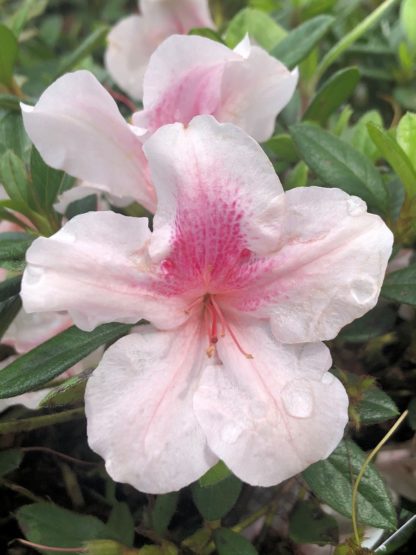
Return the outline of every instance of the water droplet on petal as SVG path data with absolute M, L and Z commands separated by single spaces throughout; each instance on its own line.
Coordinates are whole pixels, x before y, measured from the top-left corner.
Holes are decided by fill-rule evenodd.
M 173 270 L 175 266 L 174 262 L 171 259 L 167 258 L 161 262 L 160 267 L 163 273 L 167 274 Z
M 309 384 L 304 380 L 294 380 L 286 385 L 282 391 L 281 396 L 284 407 L 287 413 L 291 416 L 297 418 L 307 418 L 311 416 L 314 406 L 314 398 Z
M 229 423 L 231 424 L 228 424 L 222 429 L 221 434 L 221 439 L 226 443 L 235 443 L 243 431 L 241 427 L 234 423 Z
M 325 385 L 329 385 L 333 382 L 335 378 L 334 377 L 330 372 L 326 372 L 323 376 L 321 380 L 321 382 Z
M 351 294 L 354 300 L 359 304 L 366 304 L 372 301 L 377 296 L 378 292 L 378 285 L 374 280 L 370 279 L 357 279 L 351 283 Z
M 363 200 L 358 197 L 354 196 L 351 196 L 347 201 L 347 207 L 348 213 L 352 216 L 358 216 L 366 212 L 367 208 L 366 204 Z

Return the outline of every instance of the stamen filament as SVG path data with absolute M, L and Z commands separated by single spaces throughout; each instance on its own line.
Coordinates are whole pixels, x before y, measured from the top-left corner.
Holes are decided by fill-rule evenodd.
M 241 353 L 248 359 L 253 359 L 253 356 L 245 351 L 242 347 L 237 338 L 224 317 L 220 308 L 218 304 L 212 296 L 210 299 L 211 303 L 219 317 L 223 329 L 228 331 L 232 339 Z

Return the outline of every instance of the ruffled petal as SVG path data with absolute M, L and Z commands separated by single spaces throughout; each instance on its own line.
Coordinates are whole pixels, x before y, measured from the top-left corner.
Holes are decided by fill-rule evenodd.
M 286 195 L 286 209 L 280 247 L 270 259 L 268 270 L 250 288 L 228 297 L 228 303 L 241 311 L 246 311 L 261 318 L 271 318 L 271 325 L 277 340 L 284 343 L 301 343 L 333 339 L 342 327 L 369 311 L 377 302 L 393 242 L 393 235 L 379 216 L 367 213 L 365 203 L 359 198 L 350 196 L 338 189 L 309 187 L 290 190 Z
M 120 197 L 126 196 L 134 198 L 150 210 L 155 210 L 155 195 L 147 174 L 147 164 L 143 153 L 141 140 L 132 131 L 119 112 L 116 104 L 109 94 L 91 73 L 84 70 L 62 76 L 46 90 L 33 108 L 22 104 L 22 113 L 26 131 L 44 159 L 50 166 L 63 170 L 77 178 L 99 184 L 109 192 Z
M 158 199 L 158 207 L 154 222 L 154 231 L 150 248 L 151 257 L 161 259 L 169 254 L 174 243 L 181 244 L 180 250 L 189 267 L 201 264 L 204 257 L 206 269 L 225 262 L 224 257 L 240 256 L 241 250 L 247 247 L 259 253 L 275 249 L 279 241 L 282 208 L 284 199 L 280 182 L 269 160 L 257 143 L 233 124 L 220 124 L 212 116 L 198 116 L 186 127 L 179 123 L 165 126 L 157 131 L 144 145 Z M 185 252 L 187 245 L 192 245 L 192 252 Z
M 150 235 L 147 218 L 128 217 L 111 212 L 91 212 L 73 218 L 51 238 L 39 238 L 31 245 L 26 256 L 28 264 L 24 272 L 21 293 L 25 310 L 31 312 L 68 311 L 75 324 L 82 329 L 89 331 L 101 324 L 114 321 L 134 323 L 145 317 L 160 327 L 176 327 L 187 319 L 182 299 L 177 298 L 161 299 L 155 290 L 146 251 Z
M 192 401 L 197 381 L 205 355 L 199 323 L 193 321 L 173 332 L 160 332 L 149 326 L 143 326 L 140 331 L 121 339 L 106 352 L 101 363 L 88 382 L 86 393 L 86 410 L 88 426 L 88 440 L 91 448 L 105 458 L 107 470 L 114 480 L 127 483 L 144 492 L 157 494 L 178 490 L 194 481 L 209 469 L 217 460 L 207 446 L 205 437 L 193 413 Z
M 192 28 L 203 27 L 213 28 L 215 27 L 210 14 L 208 0 L 176 0 L 172 1 L 158 0 L 140 0 L 140 7 L 144 17 L 149 18 L 162 24 L 168 22 L 175 26 L 175 32 L 185 34 Z
M 326 371 L 332 362 L 328 350 L 322 343 L 295 346 L 278 344 L 265 323 L 248 323 L 231 321 L 230 324 L 244 349 L 252 354 L 253 360 L 244 357 L 228 335 L 218 341 L 218 353 L 221 364 L 213 364 L 206 367 L 194 397 L 194 410 L 207 438 L 209 447 L 238 477 L 252 485 L 267 486 L 274 485 L 300 472 L 313 463 L 328 456 L 335 448 L 341 439 L 348 419 L 348 399 L 345 390 L 339 381 Z

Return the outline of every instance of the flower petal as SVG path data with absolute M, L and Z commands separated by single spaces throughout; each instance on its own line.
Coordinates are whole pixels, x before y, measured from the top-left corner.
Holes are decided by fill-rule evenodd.
M 348 398 L 342 385 L 335 377 L 326 372 L 331 363 L 328 349 L 321 343 L 295 346 L 283 345 L 276 342 L 265 323 L 238 324 L 230 322 L 242 346 L 254 356 L 252 360 L 245 358 L 228 336 L 218 342 L 218 353 L 222 364 L 206 366 L 194 398 L 194 408 L 198 419 L 207 436 L 208 444 L 212 450 L 238 477 L 252 485 L 269 486 L 276 484 L 300 472 L 313 463 L 328 456 L 335 448 L 341 439 L 348 419 Z
M 141 141 L 132 131 L 119 112 L 116 103 L 91 73 L 83 70 L 63 76 L 51 85 L 41 96 L 34 108 L 22 104 L 22 113 L 26 131 L 44 159 L 51 167 L 61 169 L 78 178 L 96 183 L 109 192 L 120 197 L 126 196 L 134 198 L 148 209 L 153 211 L 155 207 L 155 196 L 147 174 L 147 165 L 143 154 Z
M 228 63 L 224 71 L 222 85 L 222 100 L 218 110 L 213 114 L 219 121 L 232 122 L 243 129 L 259 142 L 265 141 L 272 136 L 275 126 L 275 119 L 291 99 L 296 87 L 298 79 L 298 70 L 289 71 L 280 61 L 270 55 L 263 49 L 253 45 L 247 58 L 239 63 Z
M 180 489 L 198 478 L 218 460 L 207 447 L 205 437 L 193 413 L 192 400 L 204 355 L 200 326 L 193 321 L 173 332 L 160 332 L 149 326 L 141 326 L 141 331 L 122 338 L 106 352 L 101 363 L 88 382 L 86 393 L 86 410 L 88 426 L 88 440 L 91 448 L 105 458 L 107 470 L 114 480 L 130 484 L 141 491 L 151 493 L 164 493 Z
M 38 238 L 27 251 L 27 264 L 22 281 L 22 297 L 25 310 L 29 312 L 68 311 L 77 327 L 89 331 L 100 324 L 113 321 L 133 323 L 145 317 L 160 327 L 176 327 L 187 319 L 181 299 L 160 299 L 153 289 L 146 252 L 146 248 L 150 235 L 147 218 L 128 217 L 111 212 L 91 212 L 73 218 L 63 228 L 50 238 Z
M 154 231 L 150 248 L 151 257 L 161 259 L 168 254 L 176 237 L 180 235 L 184 242 L 192 245 L 196 257 L 206 255 L 214 258 L 218 248 L 223 252 L 234 249 L 231 243 L 243 235 L 245 246 L 259 253 L 275 249 L 279 239 L 283 195 L 280 182 L 269 160 L 257 143 L 233 124 L 219 124 L 212 116 L 197 116 L 186 128 L 180 123 L 165 126 L 157 131 L 144 145 L 158 199 L 158 208 L 154 221 Z M 211 242 L 207 243 L 207 237 L 211 237 Z
M 161 23 L 168 21 L 176 25 L 176 32 L 185 34 L 193 28 L 202 27 L 214 28 L 215 27 L 210 14 L 208 0 L 176 0 L 172 1 L 160 0 L 140 0 L 141 11 L 146 18 L 150 18 Z
M 376 304 L 393 243 L 392 233 L 378 216 L 367 213 L 365 204 L 361 199 L 348 195 L 341 190 L 316 187 L 291 189 L 286 195 L 286 211 L 280 249 L 272 257 L 273 269 L 249 289 L 229 301 L 240 311 L 249 311 L 261 318 L 270 317 L 272 328 L 278 341 L 285 343 L 301 343 L 333 339 L 342 327 L 369 311 Z

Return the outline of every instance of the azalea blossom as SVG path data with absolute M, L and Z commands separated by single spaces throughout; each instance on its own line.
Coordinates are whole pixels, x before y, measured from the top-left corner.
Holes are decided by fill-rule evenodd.
M 160 43 L 172 34 L 185 34 L 193 28 L 211 28 L 215 27 L 210 15 L 208 4 L 208 0 L 141 0 L 139 4 L 141 15 L 132 15 L 123 19 L 113 27 L 108 36 L 108 45 L 105 55 L 105 64 L 111 76 L 116 83 L 133 98 L 142 99 L 143 93 L 143 78 L 150 56 Z
M 143 318 L 151 322 L 111 345 L 87 384 L 86 399 L 89 444 L 105 459 L 108 472 L 117 481 L 129 483 L 144 492 L 159 493 L 177 490 L 195 480 L 220 459 L 241 479 L 253 485 L 270 486 L 288 478 L 331 453 L 341 439 L 348 417 L 348 400 L 344 387 L 328 370 L 332 364 L 328 348 L 320 341 L 334 338 L 342 327 L 371 309 L 377 301 L 392 244 L 392 234 L 379 217 L 368 213 L 364 202 L 337 189 L 313 187 L 294 189 L 285 194 L 268 158 L 256 142 L 233 124 L 220 124 L 212 116 L 198 116 L 187 126 L 178 123 L 161 127 L 144 146 L 159 203 L 151 232 L 145 218 L 133 218 L 110 212 L 87 213 L 74 218 L 52 237 L 36 239 L 28 251 L 22 289 L 23 304 L 27 311 L 67 310 L 78 327 L 88 331 L 105 322 L 136 322 Z
M 133 198 L 153 213 L 156 208 L 156 196 L 142 147 L 145 140 L 161 125 L 177 121 L 188 124 L 194 115 L 212 114 L 220 121 L 229 121 L 237 124 L 259 141 L 267 139 L 273 131 L 277 114 L 290 99 L 296 86 L 297 72 L 289 72 L 283 65 L 260 48 L 250 45 L 247 39 L 234 50 L 206 38 L 194 36 L 174 36 L 164 43 L 155 54 L 146 75 L 145 84 L 144 110 L 134 115 L 132 126 L 125 122 L 113 99 L 92 74 L 86 71 L 79 71 L 65 75 L 52 84 L 41 96 L 35 107 L 22 104 L 22 112 L 26 131 L 47 164 L 120 198 Z

